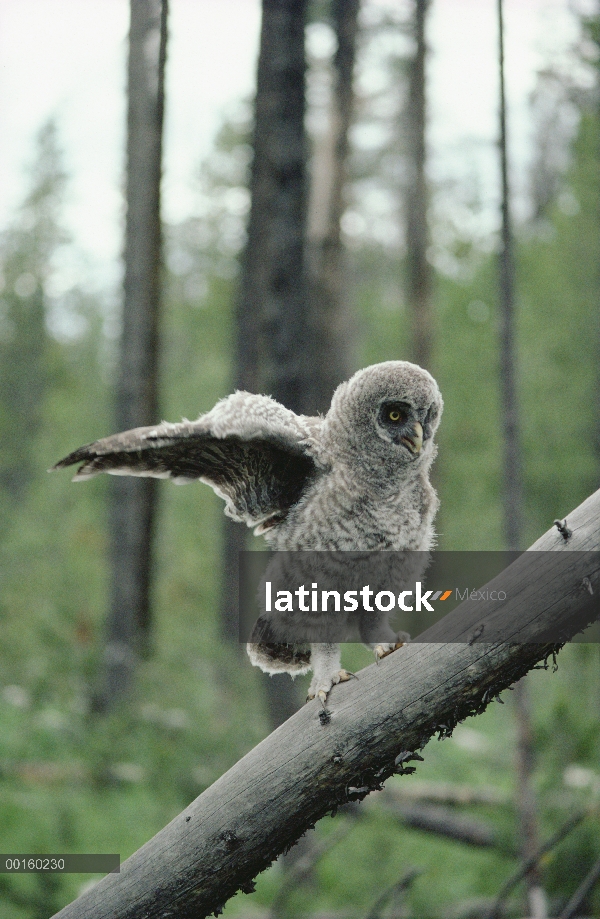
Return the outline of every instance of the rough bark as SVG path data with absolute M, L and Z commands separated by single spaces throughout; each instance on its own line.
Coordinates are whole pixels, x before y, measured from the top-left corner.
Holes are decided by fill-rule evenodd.
M 571 552 L 569 573 L 557 578 L 551 557 L 537 579 L 518 578 L 529 565 L 528 552 L 511 566 L 518 586 L 499 607 L 494 601 L 467 601 L 429 630 L 430 643 L 411 644 L 359 673 L 359 679 L 333 688 L 325 712 L 316 701 L 308 704 L 257 746 L 122 865 L 120 874 L 108 876 L 57 915 L 61 919 L 154 919 L 167 916 L 179 919 L 200 919 L 219 909 L 237 890 L 252 891 L 252 879 L 321 818 L 346 801 L 361 799 L 397 770 L 395 759 L 401 752 L 422 749 L 433 735 L 448 736 L 459 720 L 481 713 L 496 695 L 559 650 L 556 644 L 519 644 L 519 635 L 542 639 L 550 628 L 560 628 L 565 641 L 585 627 L 589 620 L 588 589 L 600 591 L 600 559 L 582 551 Z M 563 552 L 600 549 L 600 490 L 590 497 L 568 517 L 572 535 L 566 542 L 554 526 L 530 548 Z M 473 640 L 483 620 L 493 625 L 501 622 L 506 641 L 486 644 Z M 452 632 L 456 640 L 436 643 L 439 632 L 447 637 Z
M 128 71 L 127 160 L 124 298 L 123 321 L 116 395 L 116 429 L 121 430 L 158 422 L 158 379 L 161 251 L 160 192 L 168 0 L 131 0 Z M 130 686 L 136 657 L 148 645 L 151 615 L 152 542 L 157 494 L 155 479 L 114 477 L 112 481 L 111 534 L 112 580 L 104 681 L 97 707 L 105 708 L 127 693 Z
M 310 314 L 313 366 L 311 402 L 308 410 L 312 413 L 328 411 L 333 390 L 350 375 L 350 359 L 351 324 L 347 305 L 344 266 L 344 251 L 341 236 L 341 222 L 344 206 L 344 191 L 354 97 L 353 79 L 360 0 L 332 0 L 332 18 L 337 40 L 337 48 L 333 63 L 333 86 L 329 103 L 327 128 L 315 140 L 313 151 L 307 234 L 307 255 L 310 289 Z
M 422 367 L 431 368 L 433 342 L 433 310 L 431 294 L 432 283 L 431 270 L 427 257 L 429 239 L 427 214 L 428 206 L 428 195 L 426 175 L 426 56 L 427 50 L 425 36 L 426 16 L 430 0 L 414 0 L 414 28 L 415 52 L 409 66 L 409 86 L 406 119 L 406 134 L 408 157 L 408 171 L 406 196 L 407 244 L 407 296 L 412 326 L 412 359 Z

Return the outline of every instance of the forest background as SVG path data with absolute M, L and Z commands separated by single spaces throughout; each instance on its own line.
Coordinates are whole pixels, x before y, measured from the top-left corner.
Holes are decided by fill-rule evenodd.
M 121 329 L 117 289 L 55 283 L 66 253 L 76 245 L 63 228 L 70 181 L 62 151 L 60 120 L 51 117 L 40 127 L 29 170 L 27 191 L 1 235 L 0 358 L 0 841 L 4 852 L 115 852 L 125 859 L 267 733 L 277 719 L 263 680 L 226 636 L 221 603 L 223 530 L 221 502 L 205 487 L 160 488 L 152 586 L 152 624 L 128 696 L 95 705 L 104 658 L 110 578 L 108 482 L 98 479 L 79 487 L 45 470 L 71 448 L 111 432 Z M 598 487 L 598 319 L 600 243 L 598 55 L 598 22 L 589 9 L 572 9 L 577 39 L 539 71 L 529 110 L 533 141 L 528 179 L 515 198 L 517 380 L 523 455 L 523 548 Z M 514 705 L 492 705 L 484 715 L 457 728 L 443 743 L 429 743 L 416 774 L 390 780 L 387 795 L 319 825 L 314 835 L 258 879 L 256 894 L 234 898 L 224 912 L 232 916 L 487 916 L 494 898 L 523 855 L 518 750 L 524 731 Z M 429 173 L 428 248 L 433 326 L 430 368 L 439 381 L 446 403 L 435 475 L 441 501 L 438 529 L 440 549 L 503 549 L 502 422 L 498 327 L 499 196 L 480 186 L 466 138 L 461 179 L 440 181 Z M 347 359 L 350 371 L 377 361 L 410 357 L 414 347 L 410 296 L 410 243 L 406 231 L 411 164 L 406 122 L 411 68 L 415 55 L 413 3 L 386 8 L 364 1 L 359 20 L 356 68 L 378 71 L 375 89 L 356 80 L 342 228 Z M 249 201 L 252 100 L 242 100 L 227 116 L 195 179 L 196 214 L 164 225 L 159 407 L 162 418 L 196 417 L 235 386 L 236 310 Z M 579 811 L 586 816 L 541 862 L 536 880 L 543 888 L 549 915 L 557 915 L 598 857 L 600 667 L 598 645 L 572 645 L 559 654 L 557 672 L 541 671 L 528 676 L 531 766 L 528 777 L 539 841 L 549 839 Z M 313 170 L 331 95 L 335 35 L 328 3 L 312 3 L 308 15 L 308 127 Z M 0 877 L 0 903 L 5 919 L 45 919 L 78 894 L 88 880 L 76 875 Z M 365 648 L 344 649 L 351 670 L 371 661 Z M 519 888 L 503 907 L 507 915 L 522 915 L 523 891 Z M 600 915 L 598 887 L 580 915 Z M 300 880 L 300 855 L 311 865 Z

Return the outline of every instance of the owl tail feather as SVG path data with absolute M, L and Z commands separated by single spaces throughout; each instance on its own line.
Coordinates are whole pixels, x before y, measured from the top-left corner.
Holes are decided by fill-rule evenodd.
M 255 624 L 250 637 L 250 642 L 245 646 L 252 664 L 259 667 L 262 671 L 272 675 L 278 673 L 285 672 L 290 673 L 293 677 L 309 672 L 311 654 L 309 646 L 300 645 L 278 641 L 274 634 L 269 620 L 264 617 L 260 617 Z

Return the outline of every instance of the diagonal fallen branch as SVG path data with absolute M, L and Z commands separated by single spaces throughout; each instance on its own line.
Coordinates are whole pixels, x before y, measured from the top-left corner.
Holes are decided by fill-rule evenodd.
M 251 751 L 123 864 L 120 875 L 109 875 L 56 915 L 62 919 L 198 919 L 217 912 L 237 890 L 252 891 L 253 878 L 319 820 L 343 803 L 363 798 L 397 770 L 395 759 L 406 765 L 409 751 L 421 750 L 433 735 L 447 736 L 461 719 L 481 713 L 492 698 L 542 661 L 547 661 L 562 645 L 546 641 L 550 629 L 567 641 L 590 622 L 589 593 L 600 594 L 600 556 L 587 554 L 600 550 L 600 490 L 570 514 L 567 521 L 572 534 L 566 540 L 554 526 L 530 548 L 572 554 L 558 576 L 550 563 L 533 579 L 523 575 L 531 558 L 527 552 L 513 564 L 516 590 L 500 606 L 492 601 L 465 601 L 446 618 L 441 632 L 439 623 L 428 631 L 429 643 L 412 644 L 360 672 L 360 679 L 334 688 L 328 701 L 329 713 L 316 702 L 308 704 Z M 484 644 L 474 640 L 484 621 L 490 635 L 501 620 L 504 640 Z M 524 634 L 529 642 L 545 640 L 545 644 L 518 643 Z M 455 642 L 442 641 L 451 631 Z
M 468 845 L 481 848 L 499 848 L 506 854 L 515 854 L 510 848 L 504 845 L 494 827 L 484 821 L 467 816 L 452 813 L 447 807 L 429 804 L 410 804 L 399 801 L 387 800 L 385 811 L 397 819 L 402 825 L 447 838 Z
M 275 919 L 282 914 L 284 907 L 293 891 L 308 878 L 321 858 L 328 853 L 340 842 L 346 837 L 353 827 L 351 821 L 345 821 L 336 827 L 334 831 L 318 842 L 303 856 L 298 860 L 288 872 L 273 901 L 269 910 L 268 919 Z
M 513 796 L 509 793 L 488 785 L 478 786 L 431 780 L 421 781 L 414 779 L 410 784 L 403 787 L 396 787 L 392 790 L 387 789 L 384 793 L 385 801 L 403 804 L 435 804 L 452 808 L 463 806 L 514 807 Z
M 584 811 L 573 815 L 545 842 L 528 858 L 523 861 L 502 887 L 486 919 L 499 919 L 505 901 L 519 883 L 524 879 L 531 868 L 538 865 L 545 854 L 554 848 L 576 827 L 580 824 L 586 815 Z
M 583 904 L 595 885 L 600 879 L 600 857 L 582 881 L 560 915 L 558 919 L 574 919 L 579 909 Z
M 367 919 L 380 919 L 384 908 L 389 902 L 398 900 L 411 886 L 414 881 L 424 870 L 420 868 L 410 868 L 408 871 L 404 872 L 401 878 L 393 885 L 382 893 L 370 910 Z

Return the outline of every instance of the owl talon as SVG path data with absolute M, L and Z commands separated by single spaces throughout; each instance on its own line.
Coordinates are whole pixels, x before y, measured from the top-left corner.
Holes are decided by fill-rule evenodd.
M 379 644 L 374 648 L 375 660 L 376 664 L 379 664 L 380 660 L 402 647 L 408 642 L 405 641 L 398 641 L 394 643 Z
M 354 673 L 346 670 L 341 670 L 339 673 L 339 682 L 344 682 L 353 679 L 359 680 L 358 676 Z
M 324 709 L 327 698 L 332 688 L 339 683 L 347 682 L 351 679 L 358 679 L 357 675 L 347 670 L 341 669 L 328 676 L 313 680 L 307 696 L 307 702 L 317 698 Z

